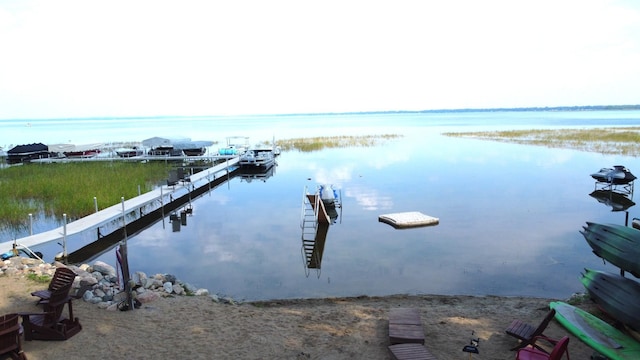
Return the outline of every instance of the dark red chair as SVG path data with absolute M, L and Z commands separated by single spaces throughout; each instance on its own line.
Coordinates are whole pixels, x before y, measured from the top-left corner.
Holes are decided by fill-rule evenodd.
M 18 313 L 22 318 L 22 323 L 24 330 L 24 336 L 26 341 L 34 340 L 65 340 L 78 333 L 82 328 L 78 318 L 74 318 L 73 314 L 72 303 L 73 298 L 68 294 L 73 284 L 70 283 L 64 287 L 52 291 L 49 300 L 43 304 L 44 308 L 42 313 Z M 63 315 L 64 306 L 67 305 L 69 316 L 68 318 Z
M 510 350 L 517 350 L 530 345 L 535 337 L 543 335 L 543 331 L 547 328 L 550 322 L 555 317 L 555 310 L 551 309 L 539 325 L 535 326 L 524 322 L 520 320 L 513 320 L 509 327 L 504 331 L 509 335 L 514 337 L 520 340 L 520 343 Z M 538 349 L 543 350 L 539 346 Z
M 58 267 L 55 272 L 51 280 L 47 289 L 40 290 L 32 292 L 31 295 L 40 298 L 37 304 L 41 304 L 47 301 L 51 295 L 52 291 L 57 289 L 68 285 L 73 283 L 77 275 L 74 271 L 68 268 L 64 267 Z
M 570 360 L 568 349 L 569 337 L 565 336 L 558 340 L 553 339 L 543 336 L 539 336 L 534 339 L 532 345 L 539 340 L 545 340 L 554 346 L 551 353 L 547 353 L 533 346 L 522 348 L 518 350 L 516 358 L 518 360 L 561 360 L 566 353 L 567 360 Z
M 8 314 L 6 315 L 0 316 L 0 355 L 8 355 L 15 360 L 25 360 L 27 359 L 22 349 L 21 330 L 19 322 L 19 314 Z

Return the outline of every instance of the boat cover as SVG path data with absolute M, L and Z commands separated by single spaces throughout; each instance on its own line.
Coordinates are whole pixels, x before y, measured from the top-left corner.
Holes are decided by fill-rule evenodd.
M 26 154 L 31 153 L 48 152 L 48 146 L 44 144 L 40 143 L 35 143 L 31 144 L 19 145 L 7 151 L 7 155 L 11 155 Z

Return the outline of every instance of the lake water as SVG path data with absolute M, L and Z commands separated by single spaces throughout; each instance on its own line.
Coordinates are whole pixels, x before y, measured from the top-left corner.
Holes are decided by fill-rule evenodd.
M 134 119 L 1 121 L 1 144 L 72 142 L 76 144 L 115 141 L 138 141 L 155 136 L 179 135 L 193 139 L 219 141 L 213 148 L 224 145 L 226 136 L 248 135 L 252 142 L 295 137 L 398 134 L 404 137 L 381 142 L 378 146 L 332 149 L 313 152 L 283 151 L 273 175 L 264 181 L 246 181 L 238 177 L 195 200 L 188 224 L 175 233 L 167 219 L 128 239 L 130 268 L 148 273 L 170 273 L 187 282 L 219 294 L 247 300 L 341 296 L 407 294 L 518 295 L 563 298 L 584 290 L 578 279 L 583 268 L 619 271 L 595 256 L 579 231 L 586 221 L 623 224 L 635 216 L 636 206 L 626 211 L 614 211 L 589 195 L 596 185 L 589 174 L 617 164 L 626 165 L 633 173 L 640 173 L 638 158 L 442 136 L 442 132 L 542 128 L 578 128 L 640 125 L 640 111 L 588 111 L 582 112 L 509 112 L 385 114 Z M 301 207 L 304 186 L 313 188 L 320 183 L 331 183 L 341 190 L 343 206 L 338 222 L 329 228 L 320 271 L 304 269 L 301 247 Z M 378 221 L 379 214 L 416 211 L 440 218 L 438 226 L 399 230 Z M 57 244 L 48 244 L 41 249 L 49 259 L 61 249 Z M 115 264 L 115 251 L 108 251 L 97 259 Z M 79 239 L 76 245 L 70 240 L 69 251 L 85 245 L 86 239 Z M 57 225 L 41 222 L 38 231 Z M 22 230 L 5 236 L 21 237 Z

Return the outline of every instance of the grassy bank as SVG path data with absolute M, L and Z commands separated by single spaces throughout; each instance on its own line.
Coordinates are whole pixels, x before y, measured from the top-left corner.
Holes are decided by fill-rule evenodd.
M 126 162 L 77 162 L 73 163 L 27 164 L 0 170 L 0 198 L 3 199 L 0 209 L 1 226 L 21 226 L 27 222 L 29 213 L 40 214 L 61 218 L 63 213 L 67 214 L 70 220 L 79 218 L 94 212 L 94 197 L 96 197 L 100 209 L 119 203 L 122 197 L 128 199 L 138 195 L 138 185 L 143 193 L 149 191 L 159 182 L 167 178 L 170 167 L 163 162 L 152 162 L 143 164 Z
M 497 131 L 479 132 L 454 132 L 444 133 L 444 135 L 450 136 L 474 138 L 488 140 L 543 146 L 555 148 L 569 148 L 583 151 L 596 152 L 604 154 L 631 156 L 636 157 L 640 155 L 640 127 L 621 127 L 616 128 L 572 129 L 554 129 Z

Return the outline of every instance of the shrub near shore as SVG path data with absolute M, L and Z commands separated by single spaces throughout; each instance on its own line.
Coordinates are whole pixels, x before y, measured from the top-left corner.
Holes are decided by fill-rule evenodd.
M 6 168 L 0 171 L 0 198 L 5 199 L 0 206 L 0 227 L 11 227 L 24 225 L 27 221 L 27 214 L 50 216 L 60 218 L 65 212 L 71 220 L 83 217 L 95 211 L 94 196 L 97 200 L 100 209 L 120 203 L 122 197 L 128 199 L 138 195 L 138 185 L 142 193 L 152 190 L 159 182 L 167 178 L 171 166 L 162 162 L 136 163 L 116 162 L 85 162 L 38 164 L 28 164 Z

